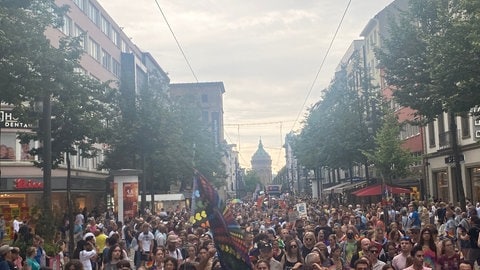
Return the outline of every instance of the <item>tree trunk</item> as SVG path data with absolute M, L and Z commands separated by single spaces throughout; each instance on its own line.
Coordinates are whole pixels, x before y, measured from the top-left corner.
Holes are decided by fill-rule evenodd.
M 70 256 L 72 256 L 74 251 L 75 246 L 74 239 L 74 222 L 73 203 L 71 193 L 71 166 L 70 153 L 66 153 L 67 175 L 66 183 L 67 195 L 67 208 L 69 225 L 68 226 L 69 241 L 68 242 L 68 251 Z
M 457 201 L 459 202 L 462 209 L 466 210 L 465 192 L 461 174 L 460 155 L 461 155 L 457 137 L 457 127 L 455 119 L 455 114 L 449 111 L 450 132 L 452 152 L 454 159 L 454 165 L 453 172 L 454 179 L 453 183 L 456 187 L 455 189 L 457 192 Z

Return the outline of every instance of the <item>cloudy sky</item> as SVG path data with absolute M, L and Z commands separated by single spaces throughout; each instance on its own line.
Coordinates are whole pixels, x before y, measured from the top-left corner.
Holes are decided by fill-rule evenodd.
M 225 84 L 224 107 L 225 137 L 228 143 L 236 144 L 242 167 L 249 168 L 252 154 L 256 151 L 260 137 L 266 150 L 272 156 L 272 165 L 274 174 L 285 164 L 283 144 L 285 135 L 291 131 L 299 131 L 307 108 L 320 99 L 322 89 L 327 87 L 340 60 L 353 40 L 360 38 L 360 33 L 371 18 L 394 0 L 168 0 L 97 0 L 139 48 L 152 54 L 167 73 L 173 83 L 196 81 L 184 59 L 160 11 L 160 7 L 184 51 L 199 82 L 221 81 Z M 350 1 L 348 10 L 330 51 L 327 56 L 328 47 Z M 318 70 L 320 75 L 315 81 Z

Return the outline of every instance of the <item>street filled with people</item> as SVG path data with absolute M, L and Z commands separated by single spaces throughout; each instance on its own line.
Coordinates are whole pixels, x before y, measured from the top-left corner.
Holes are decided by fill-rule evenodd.
M 282 198 L 232 201 L 227 206 L 234 214 L 236 222 L 242 228 L 244 244 L 247 248 L 252 270 L 274 270 L 327 269 L 331 270 L 362 269 L 380 270 L 421 269 L 477 269 L 480 262 L 479 232 L 480 228 L 480 203 L 468 202 L 466 209 L 441 201 L 430 201 L 398 200 L 394 203 L 329 204 L 316 199 L 287 196 Z M 196 269 L 200 270 L 223 269 L 218 248 L 215 244 L 215 236 L 208 224 L 192 224 L 191 213 L 188 209 L 179 206 L 173 209 L 160 209 L 154 212 L 147 209 L 137 216 L 119 222 L 112 208 L 102 214 L 95 211 L 90 212 L 85 209 L 75 214 L 74 241 L 75 250 L 71 255 L 67 251 L 69 238 L 68 219 L 54 233 L 54 252 L 47 252 L 44 246 L 44 236 L 38 235 L 27 221 L 23 222 L 16 217 L 12 224 L 6 224 L 0 215 L 0 224 L 4 233 L 6 225 L 14 229 L 14 239 L 6 241 L 2 232 L 2 245 L 0 249 L 0 270 L 37 270 L 41 269 L 66 270 L 127 270 L 131 269 L 164 270 Z M 306 209 L 298 211 L 298 204 L 306 205 Z

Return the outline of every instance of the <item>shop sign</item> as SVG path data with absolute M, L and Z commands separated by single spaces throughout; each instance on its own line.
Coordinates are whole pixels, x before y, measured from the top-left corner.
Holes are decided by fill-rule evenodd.
M 449 164 L 454 163 L 456 162 L 455 157 L 454 155 L 450 155 L 452 156 L 445 157 L 445 164 Z M 460 155 L 458 155 L 459 162 L 465 161 L 464 160 L 464 155 L 462 154 Z
M 18 118 L 14 117 L 12 111 L 10 111 L 0 110 L 0 127 L 3 128 L 25 128 L 27 129 L 32 128 L 32 125 L 30 124 L 20 122 Z
M 42 181 L 31 179 L 18 178 L 14 180 L 14 188 L 17 189 L 43 189 L 44 184 L 43 181 Z

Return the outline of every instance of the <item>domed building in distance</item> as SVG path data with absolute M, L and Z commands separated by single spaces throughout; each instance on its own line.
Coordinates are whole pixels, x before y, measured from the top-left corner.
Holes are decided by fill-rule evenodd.
M 272 180 L 272 160 L 269 154 L 265 150 L 262 143 L 262 140 L 260 139 L 257 151 L 253 155 L 251 161 L 252 169 L 260 179 L 262 185 L 266 186 L 271 184 Z

